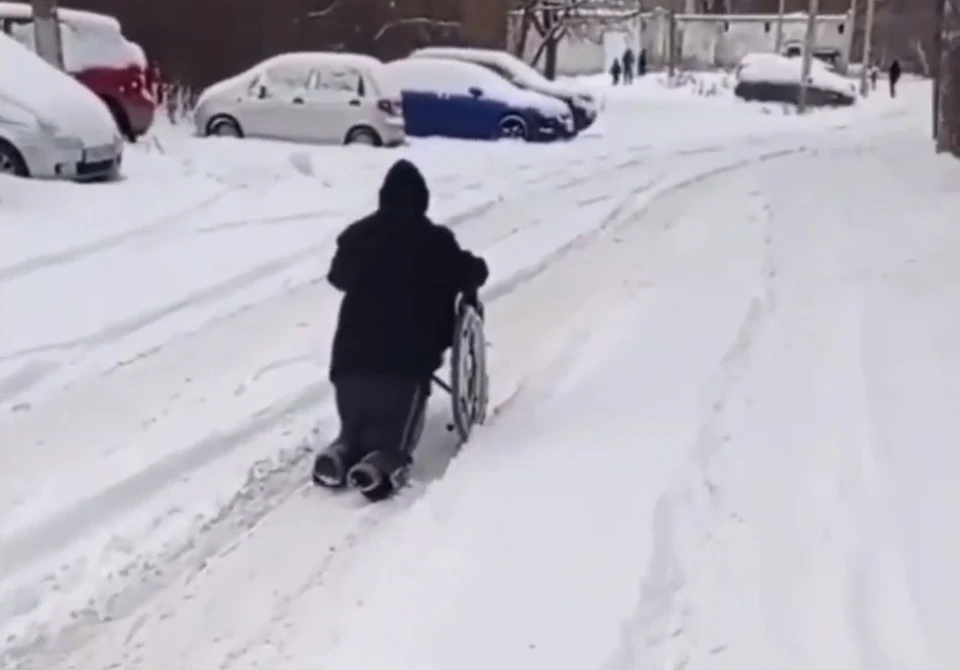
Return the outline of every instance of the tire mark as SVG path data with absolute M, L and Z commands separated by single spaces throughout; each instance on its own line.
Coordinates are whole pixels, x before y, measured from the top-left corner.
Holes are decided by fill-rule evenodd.
M 120 515 L 121 511 L 140 504 L 162 491 L 172 482 L 225 456 L 241 445 L 277 427 L 288 415 L 319 411 L 333 391 L 327 382 L 320 382 L 305 386 L 287 400 L 273 405 L 255 415 L 252 420 L 223 435 L 212 436 L 183 451 L 170 455 L 133 476 L 81 502 L 65 513 L 6 539 L 0 550 L 0 562 L 14 571 L 62 549 L 93 528 Z M 661 199 L 712 178 L 749 166 L 804 151 L 800 148 L 772 151 L 717 167 L 681 180 L 653 194 L 649 200 L 638 205 L 636 198 L 651 188 L 653 183 L 634 187 L 621 200 L 620 204 L 601 221 L 598 227 L 578 236 L 532 268 L 520 271 L 483 292 L 483 300 L 492 303 L 510 294 L 572 252 L 585 246 L 602 234 L 637 222 L 637 218 Z M 271 506 L 265 492 L 273 478 L 289 484 L 293 474 L 307 463 L 312 451 L 308 441 L 299 445 L 290 459 L 281 460 L 264 475 L 262 462 L 255 464 L 246 483 L 231 500 L 244 502 L 253 508 L 257 519 L 263 519 L 287 499 Z M 20 642 L 0 660 L 22 658 L 48 646 L 50 638 L 42 637 Z M 85 613 L 75 613 L 73 625 L 54 636 L 60 639 L 85 626 L 104 620 L 104 615 L 94 609 Z M 120 618 L 144 601 L 123 596 L 122 588 L 112 596 L 113 602 L 124 602 L 123 611 L 111 611 L 109 618 Z M 237 509 L 228 505 L 229 510 L 206 525 L 207 529 L 230 522 Z M 156 593 L 172 580 L 161 573 L 153 577 L 148 593 Z M 379 525 L 407 507 L 392 509 L 373 525 Z M 180 555 L 189 551 L 197 542 L 192 538 L 186 541 Z M 337 543 L 351 542 L 353 530 Z M 127 588 L 145 589 L 144 581 Z M 422 495 L 421 490 L 411 495 L 411 502 Z M 209 550 L 208 556 L 213 555 L 222 545 Z
M 236 188 L 226 188 L 184 209 L 166 216 L 146 226 L 140 227 L 63 250 L 39 255 L 0 268 L 0 283 L 23 277 L 38 271 L 61 265 L 121 246 L 128 242 L 153 236 L 172 226 L 176 225 L 193 215 L 215 204 L 237 190 Z

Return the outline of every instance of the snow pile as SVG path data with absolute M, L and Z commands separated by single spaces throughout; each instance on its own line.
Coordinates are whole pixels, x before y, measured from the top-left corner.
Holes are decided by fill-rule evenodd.
M 95 68 L 109 68 L 146 67 L 146 59 L 142 47 L 124 38 L 119 22 L 112 17 L 87 11 L 58 8 L 65 70 L 72 73 Z M 33 22 L 17 22 L 10 25 L 10 35 L 30 50 L 35 51 Z M 29 4 L 13 2 L 0 2 L 0 18 L 7 17 L 23 21 L 32 18 L 32 10 Z
M 753 53 L 744 57 L 736 69 L 738 81 L 753 83 L 799 84 L 801 80 L 803 58 L 794 58 L 766 53 Z M 857 97 L 857 85 L 853 80 L 831 71 L 814 57 L 811 61 L 810 83 L 818 88 L 850 96 Z

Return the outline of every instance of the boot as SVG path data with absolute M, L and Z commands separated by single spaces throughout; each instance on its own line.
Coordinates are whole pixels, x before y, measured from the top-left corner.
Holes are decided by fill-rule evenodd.
M 364 457 L 350 469 L 347 477 L 349 486 L 360 490 L 369 500 L 382 500 L 404 486 L 409 476 L 409 471 L 412 461 L 409 455 L 399 452 L 374 451 Z
M 347 474 L 361 458 L 342 438 L 338 438 L 316 456 L 312 473 L 312 479 L 316 485 L 331 488 L 339 488 L 345 485 L 347 478 Z

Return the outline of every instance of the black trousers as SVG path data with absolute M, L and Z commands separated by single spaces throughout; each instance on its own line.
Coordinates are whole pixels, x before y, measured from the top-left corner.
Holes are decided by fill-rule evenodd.
M 334 383 L 337 408 L 341 423 L 340 439 L 350 451 L 361 457 L 373 451 L 412 455 L 422 433 L 426 406 L 430 391 L 430 380 L 422 381 L 392 377 L 366 376 L 349 376 L 338 378 Z

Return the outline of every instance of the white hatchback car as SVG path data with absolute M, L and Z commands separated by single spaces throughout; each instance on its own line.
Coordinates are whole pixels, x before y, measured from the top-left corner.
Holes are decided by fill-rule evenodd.
M 75 79 L 53 67 L 7 35 L 0 33 L 0 173 L 26 177 L 89 180 L 112 178 L 119 174 L 123 152 L 123 141 L 109 109 L 96 95 Z
M 243 137 L 255 137 L 328 144 L 364 144 L 376 146 L 396 146 L 406 140 L 400 93 L 388 86 L 382 74 L 383 63 L 373 57 L 347 53 L 306 52 L 282 54 L 268 59 L 240 74 L 211 86 L 200 95 L 194 114 L 198 134 Z

